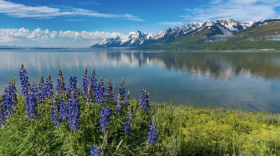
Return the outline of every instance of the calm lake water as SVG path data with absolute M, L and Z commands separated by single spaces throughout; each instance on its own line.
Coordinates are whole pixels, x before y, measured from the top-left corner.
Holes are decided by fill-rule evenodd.
M 218 52 L 193 52 L 159 51 L 144 51 L 113 49 L 54 49 L 52 50 L 0 50 L 0 92 L 3 93 L 4 87 L 7 86 L 13 76 L 16 75 L 18 91 L 20 90 L 19 74 L 20 66 L 23 63 L 28 72 L 29 81 L 38 83 L 41 75 L 46 79 L 48 74 L 52 75 L 53 83 L 56 83 L 59 69 L 61 69 L 67 85 L 70 76 L 77 76 L 78 83 L 81 84 L 85 66 L 90 72 L 93 67 L 96 71 L 97 77 L 103 77 L 105 84 L 111 76 L 114 85 L 119 86 L 122 77 L 124 77 L 126 90 L 130 90 L 132 98 L 139 98 L 142 89 L 145 88 L 150 92 L 152 101 L 165 102 L 172 102 L 177 105 L 191 105 L 207 107 L 212 106 L 222 108 L 226 108 L 240 109 L 254 111 L 262 111 L 270 113 L 280 113 L 280 52 L 257 52 L 252 51 L 238 52 L 234 51 Z

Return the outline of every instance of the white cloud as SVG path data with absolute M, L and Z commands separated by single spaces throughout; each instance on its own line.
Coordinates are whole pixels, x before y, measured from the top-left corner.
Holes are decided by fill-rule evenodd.
M 279 16 L 275 10 L 275 8 L 280 6 L 280 4 L 279 0 L 211 0 L 208 5 L 205 5 L 197 8 L 191 9 L 187 9 L 185 10 L 189 13 L 187 15 L 181 16 L 188 20 L 190 19 L 193 20 L 205 22 L 207 20 L 219 19 L 224 18 L 231 18 L 235 20 L 242 21 L 250 21 L 254 20 L 267 19 L 273 17 Z
M 181 22 L 173 22 L 163 21 L 159 23 L 156 24 L 160 25 L 164 25 L 175 26 L 180 26 L 184 24 Z
M 23 28 L 19 28 L 21 29 L 0 29 L 0 45 L 4 43 L 12 43 L 9 45 L 13 45 L 16 40 L 17 44 L 21 44 L 22 42 L 22 46 L 40 46 L 36 44 L 39 43 L 47 43 L 47 44 L 43 46 L 52 46 L 53 43 L 57 44 L 57 46 L 62 45 L 66 45 L 70 48 L 72 45 L 68 43 L 70 41 L 75 43 L 76 44 L 72 46 L 86 47 L 87 47 L 106 38 L 119 36 L 122 38 L 126 38 L 133 32 L 127 33 L 129 34 L 124 34 L 116 32 L 112 32 L 96 31 L 92 32 L 86 31 L 80 31 L 82 32 L 68 30 L 66 31 L 51 31 L 47 29 L 43 30 L 39 28 L 35 29 L 36 30 L 31 30 Z M 23 45 L 26 44 L 28 45 Z
M 51 18 L 59 16 L 78 16 L 76 15 L 85 16 L 96 17 L 111 18 L 115 18 L 128 20 L 137 21 L 144 21 L 136 16 L 129 14 L 106 14 L 100 13 L 93 11 L 79 8 L 65 7 L 60 8 L 58 7 L 38 6 L 27 6 L 22 4 L 14 3 L 2 0 L 0 0 L 0 12 L 9 16 L 21 18 Z

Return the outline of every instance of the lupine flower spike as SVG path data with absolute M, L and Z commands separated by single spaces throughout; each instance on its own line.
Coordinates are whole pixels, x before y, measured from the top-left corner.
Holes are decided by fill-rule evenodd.
M 140 99 L 141 97 L 140 105 L 141 105 L 140 109 L 144 110 L 142 111 L 144 112 L 148 111 L 146 110 L 150 107 L 149 103 L 150 105 L 149 94 L 148 95 L 145 89 L 143 89 L 142 93 Z
M 62 92 L 66 90 L 64 81 L 63 77 L 62 72 L 60 69 L 59 72 L 57 82 L 57 86 L 56 91 L 58 91 L 61 95 Z
M 31 89 L 31 87 L 28 88 L 28 93 L 26 97 L 26 107 L 27 107 L 26 109 L 28 118 L 31 119 L 32 119 L 36 120 L 38 115 L 38 113 L 36 109 L 37 105 L 35 94 Z
M 96 83 L 97 80 L 96 79 L 95 71 L 93 68 L 92 73 L 92 75 L 90 83 L 91 87 L 91 91 L 90 89 L 91 93 L 91 95 L 93 98 L 94 100 L 95 98 L 95 93 L 97 84 Z
M 53 96 L 53 90 L 52 92 L 53 87 L 51 77 L 49 74 L 45 84 L 45 89 L 44 87 L 45 91 L 45 99 L 50 98 Z
M 95 147 L 95 146 L 94 144 L 90 152 L 91 154 L 91 156 L 102 156 L 102 153 L 100 145 L 99 147 Z
M 50 118 L 53 120 L 55 127 L 56 125 L 58 129 L 59 127 L 58 119 L 59 117 L 59 105 L 58 98 L 59 94 L 58 91 L 57 91 L 54 98 L 53 97 L 52 109 Z
M 119 92 L 119 93 L 121 96 L 122 100 L 126 99 L 125 98 L 125 92 L 124 83 L 124 79 L 123 77 L 120 85 Z
M 107 97 L 108 101 L 112 102 L 113 100 L 113 90 L 112 86 L 111 81 L 112 80 L 110 76 L 107 87 Z
M 85 98 L 88 91 L 89 82 L 89 78 L 87 72 L 87 68 L 85 68 L 85 71 L 83 79 L 83 95 Z
M 15 78 L 13 78 L 9 86 L 8 91 L 11 104 L 11 107 L 13 111 L 11 112 L 15 113 L 14 109 L 13 109 L 16 104 L 18 103 L 17 96 L 16 92 L 17 92 L 15 84 Z
M 80 116 L 80 112 L 79 110 L 80 108 L 78 102 L 78 97 L 77 88 L 76 86 L 77 82 L 76 77 L 70 77 L 70 83 L 72 87 L 70 87 L 71 92 L 71 96 L 68 101 L 69 119 L 69 126 L 72 132 L 76 130 L 78 130 L 79 120 Z
M 38 97 L 39 101 L 37 102 L 42 103 L 44 101 L 45 97 L 45 91 L 44 84 L 45 86 L 43 76 L 41 76 L 39 86 L 39 90 Z
M 153 115 L 152 120 L 150 123 L 149 127 L 149 131 L 148 140 L 147 138 L 148 143 L 149 143 L 153 145 L 155 144 L 158 136 L 157 133 L 158 135 L 158 131 L 156 127 L 156 123 Z
M 105 90 L 103 84 L 103 79 L 101 76 L 100 81 L 96 88 L 95 95 L 95 99 L 96 103 L 100 103 L 100 102 L 104 103 L 105 99 L 104 96 L 104 92 Z
M 67 100 L 67 94 L 64 90 L 64 92 L 62 92 L 62 97 L 59 113 L 59 122 L 62 123 L 67 119 L 68 115 L 68 110 L 66 106 Z
M 1 104 L 0 105 L 0 129 L 3 125 L 4 126 L 6 118 L 5 117 L 3 108 Z
M 132 117 L 133 115 L 130 109 L 128 113 L 128 118 L 126 118 L 125 125 L 125 129 L 124 130 L 125 134 L 128 134 L 129 135 L 132 131 L 131 127 L 133 126 Z
M 3 107 L 3 111 L 5 116 L 10 116 L 8 115 L 12 114 L 13 109 L 11 107 L 11 98 L 10 100 L 9 95 L 7 87 L 5 87 L 4 93 L 2 97 Z
M 28 82 L 28 77 L 26 76 L 27 72 L 23 65 L 21 65 L 20 74 L 20 78 L 22 89 L 22 94 L 26 96 L 27 96 L 28 92 L 28 87 L 30 86 Z
M 112 109 L 108 108 L 108 106 L 103 106 L 101 113 L 100 124 L 101 129 L 100 130 L 103 134 L 106 130 L 106 127 L 110 125 L 110 121 L 109 116 L 111 114 L 111 110 Z
M 123 103 L 122 100 L 120 93 L 118 96 L 118 103 L 117 101 L 118 104 L 116 106 L 116 113 L 120 116 L 123 105 L 121 104 Z
M 89 106 L 90 105 L 92 104 L 92 100 L 91 89 L 91 84 L 89 84 L 88 89 L 85 96 L 86 98 L 86 102 Z
M 31 87 L 32 92 L 35 94 L 35 98 L 38 99 L 39 98 L 38 95 L 38 88 L 35 81 L 34 81 Z

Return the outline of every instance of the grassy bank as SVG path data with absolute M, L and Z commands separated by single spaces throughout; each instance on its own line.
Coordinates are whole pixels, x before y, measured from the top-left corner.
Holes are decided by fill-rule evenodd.
M 93 145 L 101 146 L 103 155 L 255 155 L 280 155 L 279 114 L 274 115 L 258 112 L 249 112 L 230 110 L 207 108 L 198 108 L 187 106 L 173 106 L 166 104 L 158 104 L 152 103 L 145 114 L 140 108 L 140 102 L 137 100 L 131 100 L 128 107 L 123 107 L 122 111 L 119 116 L 116 112 L 116 104 L 112 103 L 108 103 L 108 107 L 112 109 L 112 113 L 110 116 L 110 124 L 104 134 L 100 130 L 100 113 L 104 104 L 96 103 L 88 105 L 82 96 L 79 97 L 80 115 L 78 130 L 71 132 L 69 125 L 69 121 L 59 123 L 59 127 L 54 125 L 54 121 L 50 119 L 53 99 L 48 99 L 38 105 L 38 118 L 35 120 L 27 118 L 25 96 L 18 96 L 18 103 L 14 108 L 16 112 L 7 118 L 5 125 L 0 128 L 0 155 L 90 155 L 90 151 Z M 147 140 L 149 133 L 149 124 L 152 120 L 152 116 L 154 116 L 158 133 L 157 141 L 154 145 L 148 143 Z M 132 130 L 130 134 L 124 134 L 125 121 L 129 111 L 133 112 L 132 124 Z

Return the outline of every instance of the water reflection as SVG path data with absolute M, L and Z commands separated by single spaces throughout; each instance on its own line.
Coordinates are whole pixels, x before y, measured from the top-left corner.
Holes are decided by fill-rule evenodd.
M 151 92 L 152 100 L 162 102 L 174 100 L 174 103 L 181 104 L 187 104 L 201 106 L 207 106 L 211 105 L 219 107 L 241 109 L 256 111 L 275 112 L 280 109 L 280 85 L 279 81 L 280 75 L 280 53 L 248 53 L 243 53 L 201 52 L 197 53 L 175 52 L 143 52 L 117 49 L 109 50 L 100 49 L 98 50 L 81 50 L 25 51 L 0 51 L 0 93 L 16 73 L 17 76 L 21 64 L 24 64 L 27 69 L 30 80 L 38 82 L 41 75 L 45 77 L 49 74 L 53 77 L 53 83 L 57 77 L 58 70 L 61 68 L 66 79 L 74 75 L 78 76 L 78 82 L 82 80 L 83 71 L 86 66 L 89 69 L 95 68 L 98 76 L 103 76 L 105 81 L 112 75 L 114 85 L 118 86 L 122 76 L 125 77 L 126 87 L 131 90 L 132 97 L 138 98 L 142 88 L 146 88 Z M 158 91 L 158 96 L 154 93 Z

